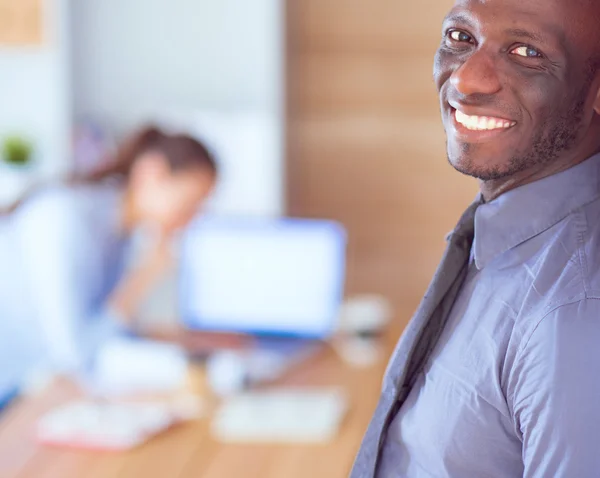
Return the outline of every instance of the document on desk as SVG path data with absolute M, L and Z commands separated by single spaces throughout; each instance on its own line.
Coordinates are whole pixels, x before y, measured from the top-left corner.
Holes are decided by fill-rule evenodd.
M 183 349 L 175 345 L 142 339 L 114 338 L 102 346 L 98 354 L 93 372 L 89 378 L 88 390 L 96 395 L 115 396 L 140 393 L 162 393 L 175 392 L 184 388 L 188 375 L 188 360 Z
M 37 422 L 36 438 L 40 443 L 52 446 L 79 449 L 111 451 L 125 451 L 141 445 L 156 435 L 179 423 L 199 418 L 203 413 L 201 401 L 196 397 L 189 395 L 170 401 L 153 401 L 124 403 L 81 400 L 65 404 L 50 411 Z
M 336 435 L 348 407 L 347 397 L 341 390 L 329 388 L 322 389 L 314 388 L 281 388 L 275 390 L 251 392 L 234 397 L 226 401 L 218 411 L 212 423 L 212 432 L 216 439 L 225 442 L 310 443 L 323 443 L 332 440 Z

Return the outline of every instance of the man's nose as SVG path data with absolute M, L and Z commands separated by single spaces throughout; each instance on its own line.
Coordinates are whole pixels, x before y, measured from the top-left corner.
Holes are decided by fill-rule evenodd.
M 501 89 L 501 85 L 494 61 L 489 55 L 482 51 L 477 51 L 470 56 L 464 63 L 453 72 L 450 79 L 452 86 L 461 94 L 465 96 L 476 94 L 492 94 L 497 92 Z

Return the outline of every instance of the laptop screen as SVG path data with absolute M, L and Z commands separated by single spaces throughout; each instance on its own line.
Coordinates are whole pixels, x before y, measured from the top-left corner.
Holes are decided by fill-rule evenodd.
M 297 219 L 232 221 L 212 219 L 200 221 L 188 230 L 183 242 L 180 272 L 180 282 L 182 317 L 188 327 L 194 329 L 324 338 L 333 331 L 342 299 L 345 273 L 345 253 L 346 239 L 344 229 L 335 222 Z

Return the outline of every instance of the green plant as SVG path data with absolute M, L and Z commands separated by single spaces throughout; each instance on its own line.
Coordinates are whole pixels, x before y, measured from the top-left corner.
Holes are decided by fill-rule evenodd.
M 33 149 L 31 142 L 24 138 L 19 136 L 10 136 L 5 138 L 2 144 L 2 159 L 7 163 L 14 165 L 25 165 L 31 162 L 32 159 Z

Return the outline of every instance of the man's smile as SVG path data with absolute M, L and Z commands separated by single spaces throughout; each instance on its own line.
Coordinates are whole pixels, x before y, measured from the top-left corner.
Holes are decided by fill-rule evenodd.
M 498 112 L 488 109 L 463 105 L 455 101 L 451 100 L 446 104 L 449 109 L 447 116 L 447 134 L 451 137 L 460 142 L 471 143 L 478 143 L 496 139 L 514 130 L 517 125 L 517 121 L 508 118 Z
M 470 130 L 477 131 L 487 130 L 506 129 L 510 128 L 516 124 L 516 122 L 496 117 L 489 116 L 471 115 L 466 114 L 458 109 L 454 109 L 454 113 L 455 121 Z

